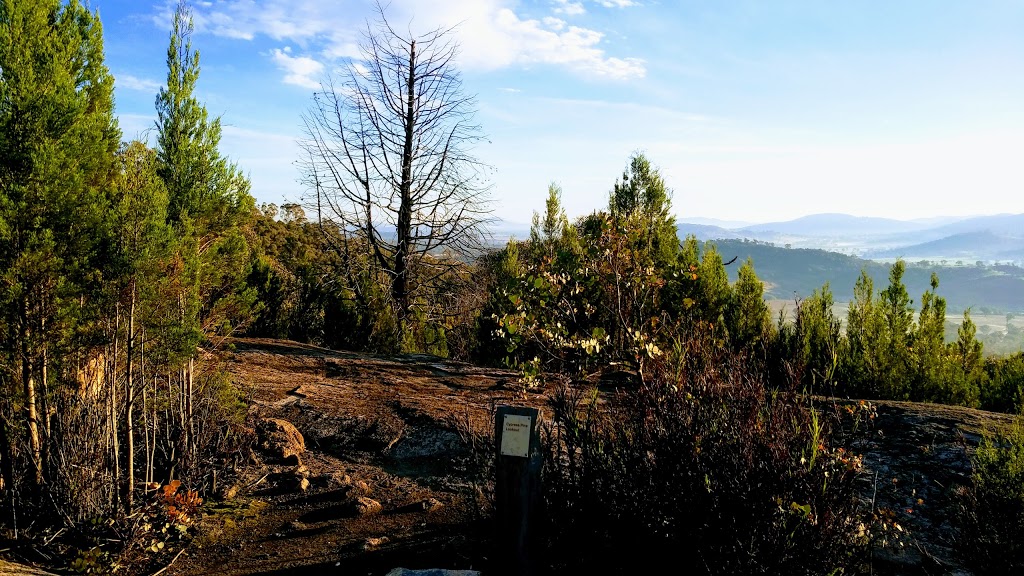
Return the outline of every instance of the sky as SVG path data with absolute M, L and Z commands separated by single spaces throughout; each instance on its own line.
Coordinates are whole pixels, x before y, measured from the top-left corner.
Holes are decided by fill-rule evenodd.
M 477 157 L 493 167 L 489 180 L 496 218 L 522 224 L 543 207 L 549 183 L 559 183 L 570 218 L 605 207 L 609 192 L 635 152 L 643 152 L 660 171 L 672 191 L 676 218 L 765 222 L 829 212 L 903 219 L 1024 212 L 1024 2 L 1017 0 L 771 0 L 391 0 L 384 12 L 394 27 L 415 33 L 453 25 L 464 91 L 477 95 L 477 118 L 487 138 L 473 150 Z M 303 118 L 321 81 L 358 61 L 360 39 L 375 15 L 374 2 L 361 0 L 217 0 L 192 2 L 201 67 L 197 95 L 225 127 L 220 150 L 249 174 L 257 202 L 298 202 L 304 193 L 297 165 Z M 124 138 L 152 138 L 155 97 L 166 76 L 166 55 L 173 3 L 150 0 L 90 0 L 103 22 L 107 65 L 115 77 L 116 106 Z

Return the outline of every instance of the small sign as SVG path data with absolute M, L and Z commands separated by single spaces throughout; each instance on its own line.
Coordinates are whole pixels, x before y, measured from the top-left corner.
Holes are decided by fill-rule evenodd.
M 528 457 L 529 453 L 531 430 L 531 421 L 530 416 L 507 414 L 504 415 L 500 453 L 503 456 Z

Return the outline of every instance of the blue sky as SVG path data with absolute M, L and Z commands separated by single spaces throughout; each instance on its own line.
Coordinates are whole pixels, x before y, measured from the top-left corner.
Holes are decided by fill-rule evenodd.
M 643 151 L 661 170 L 674 194 L 673 206 L 679 219 L 700 217 L 761 222 L 824 212 L 903 218 L 1024 212 L 1024 2 L 1017 0 L 754 1 L 554 0 L 391 0 L 387 14 L 394 25 L 416 31 L 456 24 L 464 89 L 478 96 L 478 118 L 489 140 L 475 152 L 495 169 L 491 179 L 496 216 L 512 222 L 528 222 L 532 211 L 542 209 L 548 183 L 559 182 L 570 217 L 605 206 L 608 192 L 634 151 Z M 296 201 L 303 193 L 295 166 L 303 114 L 320 79 L 351 60 L 374 4 L 361 0 L 217 0 L 193 3 L 202 69 L 197 92 L 212 114 L 220 115 L 225 128 L 221 150 L 249 173 L 258 202 Z M 104 23 L 107 64 L 116 78 L 117 109 L 125 138 L 145 137 L 155 118 L 154 98 L 165 77 L 165 56 L 173 4 L 148 0 L 90 0 Z

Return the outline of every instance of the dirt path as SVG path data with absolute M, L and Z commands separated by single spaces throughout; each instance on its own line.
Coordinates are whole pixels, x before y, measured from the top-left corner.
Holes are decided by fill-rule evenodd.
M 233 501 L 214 507 L 203 528 L 206 533 L 171 568 L 176 574 L 384 574 L 396 567 L 480 568 L 487 559 L 481 494 L 472 477 L 472 454 L 464 441 L 467 429 L 487 434 L 493 405 L 503 403 L 543 405 L 544 395 L 515 392 L 513 373 L 448 362 L 429 356 L 380 357 L 339 352 L 291 342 L 255 339 L 233 340 L 233 350 L 218 355 L 237 382 L 250 389 L 258 416 L 281 418 L 294 424 L 305 438 L 306 448 L 300 467 L 267 461 L 248 465 L 234 482 L 244 487 Z M 361 514 L 357 507 L 361 497 L 379 503 L 381 510 Z M 310 483 L 306 490 L 297 487 L 303 477 Z

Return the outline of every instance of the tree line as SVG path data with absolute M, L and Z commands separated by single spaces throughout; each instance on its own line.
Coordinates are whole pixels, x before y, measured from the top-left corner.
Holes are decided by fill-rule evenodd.
M 1024 354 L 986 358 L 969 310 L 965 311 L 955 338 L 946 337 L 946 302 L 939 292 L 939 277 L 934 274 L 916 309 L 903 281 L 905 264 L 899 260 L 890 267 L 888 285 L 878 291 L 866 270 L 858 278 L 844 327 L 834 313 L 832 291 L 827 283 L 805 298 L 796 300 L 794 317 L 772 319 L 752 261 L 726 263 L 714 243 L 699 243 L 692 235 L 679 243 L 670 207 L 671 197 L 659 173 L 642 154 L 636 154 L 612 190 L 607 208 L 569 222 L 560 204 L 560 189 L 552 184 L 543 214 L 537 214 L 528 239 L 512 242 L 488 259 L 489 277 L 494 279 L 480 323 L 481 360 L 498 359 L 534 378 L 550 372 L 588 373 L 617 366 L 640 375 L 669 350 L 700 363 L 736 352 L 764 365 L 778 387 L 795 387 L 808 393 L 859 398 L 936 402 L 1018 413 L 1024 403 Z M 730 283 L 726 266 L 738 265 L 737 281 Z M 678 350 L 698 343 L 700 350 Z
M 229 443 L 244 413 L 224 375 L 202 360 L 202 349 L 249 325 L 262 307 L 246 283 L 252 252 L 250 223 L 254 207 L 247 178 L 218 151 L 221 127 L 194 95 L 199 74 L 199 53 L 191 46 L 192 22 L 186 5 L 178 5 L 167 51 L 167 82 L 156 97 L 156 143 L 123 142 L 114 113 L 113 78 L 104 63 L 102 27 L 99 18 L 76 0 L 6 1 L 0 7 L 0 281 L 0 461 L 4 524 L 15 531 L 54 516 L 74 523 L 95 515 L 131 511 L 146 485 L 180 478 L 196 486 L 209 482 L 210 459 Z

